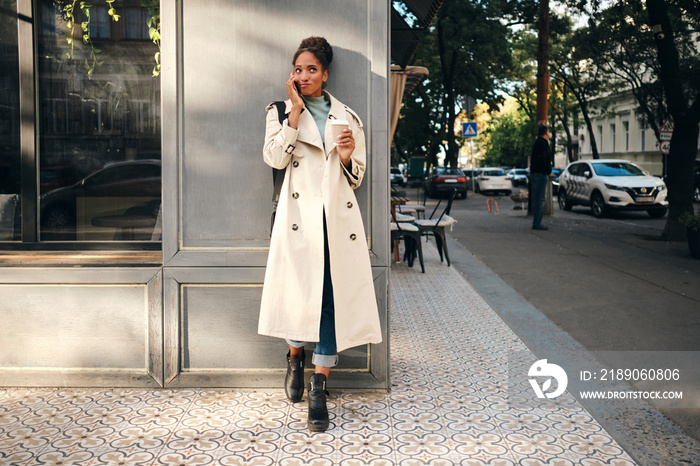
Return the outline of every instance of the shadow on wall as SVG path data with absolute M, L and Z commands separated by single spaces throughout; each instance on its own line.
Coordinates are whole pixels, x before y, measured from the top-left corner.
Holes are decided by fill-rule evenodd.
M 381 105 L 371 107 L 372 85 L 387 80 L 371 72 L 368 12 L 341 1 L 327 2 L 290 3 L 290 10 L 271 9 L 267 2 L 238 2 L 234 5 L 224 2 L 208 3 L 206 9 L 186 1 L 184 8 L 184 138 L 182 186 L 183 245 L 220 247 L 266 246 L 269 239 L 269 219 L 271 211 L 272 183 L 271 169 L 262 160 L 265 123 L 265 108 L 271 101 L 287 99 L 285 83 L 292 69 L 292 59 L 300 40 L 309 35 L 324 35 L 334 47 L 334 58 L 330 68 L 328 91 L 357 112 L 365 125 L 368 147 L 368 166 L 372 165 L 371 118 L 386 118 L 386 109 Z M 369 171 L 356 194 L 362 208 L 366 229 L 369 225 L 371 175 Z M 210 30 L 217 29 L 217 44 L 212 47 Z M 362 53 L 350 48 L 362 45 L 368 52 Z M 264 17 L 264 21 L 252 21 L 257 15 Z

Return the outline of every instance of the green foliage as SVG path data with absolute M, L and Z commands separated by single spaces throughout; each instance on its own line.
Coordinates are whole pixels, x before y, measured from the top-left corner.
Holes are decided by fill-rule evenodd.
M 160 60 L 161 50 L 161 38 L 160 5 L 159 0 L 141 0 L 142 6 L 148 10 L 150 14 L 147 24 L 149 28 L 149 36 L 153 43 L 159 48 L 154 57 L 155 63 L 152 75 L 155 77 L 159 76 L 161 68 Z
M 693 231 L 700 231 L 700 215 L 694 215 L 688 212 L 684 212 L 679 218 L 679 223 L 687 228 L 691 229 Z
M 489 141 L 484 144 L 486 150 L 483 160 L 484 166 L 502 166 L 527 167 L 528 160 L 534 140 L 533 136 L 535 121 L 527 115 L 524 109 L 507 106 L 497 115 L 492 118 L 488 125 L 483 128 L 482 141 Z
M 404 105 L 394 138 L 395 146 L 405 148 L 404 152 L 410 155 L 426 155 L 429 165 L 436 165 L 439 152 L 445 153 L 446 164 L 456 164 L 459 147 L 465 143 L 458 135 L 461 102 L 468 96 L 494 106 L 503 100 L 503 92 L 508 86 L 507 79 L 513 68 L 521 65 L 512 61 L 510 25 L 529 21 L 536 10 L 536 2 L 528 0 L 517 1 L 496 0 L 487 2 L 445 1 L 434 23 L 423 38 L 413 64 L 428 67 L 431 76 L 422 84 L 422 90 L 404 98 Z
M 95 48 L 90 35 L 90 21 L 92 4 L 86 1 L 81 1 L 78 5 L 78 0 L 55 0 L 55 4 L 62 13 L 68 30 L 65 36 L 66 41 L 70 46 L 70 51 L 66 53 L 67 58 L 74 59 L 74 41 L 76 26 L 79 20 L 76 14 L 76 5 L 77 3 L 83 20 L 79 23 L 82 31 L 82 43 L 90 47 L 88 55 L 84 62 L 85 73 L 91 79 L 97 67 L 101 66 L 103 62 L 96 59 L 101 50 Z M 159 0 L 141 0 L 141 5 L 151 13 L 148 20 L 149 36 L 158 49 L 154 57 L 155 61 L 153 72 L 154 78 L 160 74 L 160 54 L 161 48 Z M 108 7 L 108 14 L 113 21 L 119 21 L 120 17 L 112 4 L 117 0 L 104 0 Z

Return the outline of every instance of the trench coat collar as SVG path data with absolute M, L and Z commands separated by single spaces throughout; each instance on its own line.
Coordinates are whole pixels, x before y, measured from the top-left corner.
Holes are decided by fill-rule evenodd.
M 299 120 L 299 130 L 297 140 L 314 145 L 328 153 L 333 147 L 333 142 L 325 147 L 316 123 L 309 111 L 302 111 Z M 343 104 L 329 93 L 323 90 L 323 94 L 330 102 L 330 109 L 327 119 L 346 119 L 347 117 L 344 104 Z M 328 141 L 332 136 L 330 125 L 326 124 L 324 138 Z M 287 100 L 285 110 L 288 114 L 291 110 L 292 106 L 291 100 Z

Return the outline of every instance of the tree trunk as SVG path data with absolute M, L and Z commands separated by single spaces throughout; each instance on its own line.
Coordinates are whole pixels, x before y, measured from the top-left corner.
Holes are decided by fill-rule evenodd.
M 455 112 L 455 105 L 456 103 L 454 85 L 454 76 L 457 65 L 457 54 L 453 50 L 449 59 L 449 54 L 444 41 L 444 33 L 440 19 L 437 24 L 438 34 L 438 49 L 439 51 L 445 96 L 445 125 L 443 129 L 447 143 L 445 166 L 456 168 L 458 164 L 457 159 L 458 148 L 454 129 L 454 125 L 456 117 Z
M 684 241 L 686 237 L 685 228 L 678 222 L 679 216 L 687 212 L 693 213 L 692 194 L 693 162 L 696 157 L 700 118 L 700 101 L 697 101 L 688 109 L 688 99 L 684 94 L 684 88 L 680 79 L 679 59 L 673 36 L 673 29 L 668 15 L 667 4 L 662 0 L 647 0 L 650 25 L 654 33 L 660 67 L 660 79 L 665 91 L 667 106 L 674 120 L 674 129 L 670 146 L 670 154 L 667 160 L 667 177 L 669 213 L 662 238 L 667 241 Z
M 563 112 L 559 114 L 559 117 L 567 137 L 566 152 L 567 163 L 573 162 L 573 136 L 569 127 L 568 122 L 568 106 L 565 101 Z
M 402 148 L 401 144 L 399 140 L 401 138 L 396 138 L 392 141 L 393 147 L 394 145 L 395 152 L 397 155 L 397 160 L 393 161 L 394 162 L 393 166 L 398 166 L 398 165 L 402 160 L 406 162 L 407 163 L 408 162 L 408 158 L 405 153 L 405 152 Z
M 571 92 L 574 96 L 579 105 L 580 110 L 586 124 L 586 126 L 590 140 L 591 150 L 593 159 L 600 159 L 595 136 L 593 130 L 592 122 L 588 112 L 588 103 L 585 95 L 585 91 L 576 87 L 572 81 L 567 76 L 562 73 L 560 73 L 562 79 L 566 87 L 568 87 Z
M 549 87 L 549 0 L 540 0 L 539 11 L 538 51 L 537 93 L 537 101 L 536 120 L 537 126 L 547 125 L 547 106 Z
M 455 102 L 454 91 L 451 85 L 447 88 L 448 94 L 447 92 L 446 129 L 447 150 L 446 155 L 445 166 L 456 168 L 458 167 L 458 161 L 457 159 L 458 149 L 454 127 L 456 117 L 454 109 L 455 107 Z
M 580 108 L 585 121 L 590 140 L 591 150 L 593 159 L 600 159 L 599 155 L 596 141 L 591 120 L 587 110 L 587 104 L 580 99 L 576 99 L 580 101 L 579 102 Z
M 686 117 L 675 123 L 672 137 L 670 154 L 667 160 L 667 184 L 668 190 L 669 212 L 662 237 L 665 241 L 684 241 L 686 237 L 685 227 L 679 223 L 678 218 L 686 212 L 693 213 L 692 197 L 693 187 L 693 166 L 698 148 L 697 144 L 699 133 L 698 120 Z

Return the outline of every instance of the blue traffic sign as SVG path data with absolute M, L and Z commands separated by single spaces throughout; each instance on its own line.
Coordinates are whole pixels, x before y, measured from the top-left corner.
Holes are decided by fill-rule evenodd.
M 475 122 L 465 122 L 467 123 L 462 123 L 462 136 L 466 138 L 472 137 L 476 137 L 478 134 L 477 127 L 477 123 Z

